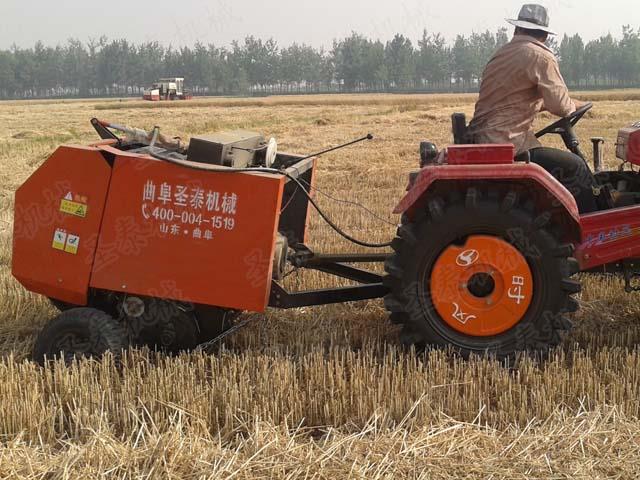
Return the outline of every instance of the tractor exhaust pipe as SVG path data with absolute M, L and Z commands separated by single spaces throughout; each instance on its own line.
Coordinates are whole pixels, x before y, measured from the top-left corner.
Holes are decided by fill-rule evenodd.
M 591 141 L 593 145 L 593 156 L 594 172 L 597 173 L 603 171 L 603 152 L 604 138 L 600 137 L 592 137 Z

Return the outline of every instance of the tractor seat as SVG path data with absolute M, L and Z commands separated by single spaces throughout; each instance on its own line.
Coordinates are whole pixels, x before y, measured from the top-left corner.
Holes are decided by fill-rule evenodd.
M 454 113 L 452 116 L 452 130 L 453 134 L 454 144 L 458 145 L 463 144 L 468 144 L 473 143 L 469 137 L 468 127 L 466 120 L 466 115 L 463 113 Z

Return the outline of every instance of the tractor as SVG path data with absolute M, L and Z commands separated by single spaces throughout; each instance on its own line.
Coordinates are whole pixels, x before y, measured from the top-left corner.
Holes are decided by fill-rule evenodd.
M 454 143 L 439 151 L 433 143 L 421 142 L 419 169 L 410 175 L 408 189 L 393 212 L 402 216 L 395 239 L 384 244 L 371 244 L 352 237 L 334 224 L 313 199 L 315 169 L 319 154 L 301 155 L 278 152 L 276 142 L 253 132 L 236 131 L 191 138 L 189 144 L 161 135 L 157 126 L 151 132 L 91 119 L 101 140 L 88 146 L 61 145 L 16 192 L 12 273 L 26 289 L 48 297 L 60 311 L 37 336 L 32 358 L 41 363 L 60 356 L 66 360 L 120 351 L 130 345 L 147 345 L 170 353 L 202 347 L 231 332 L 240 312 L 262 312 L 268 307 L 284 309 L 382 298 L 392 321 L 402 326 L 401 342 L 423 348 L 451 347 L 465 357 L 476 353 L 511 362 L 519 351 L 546 353 L 559 344 L 572 323 L 567 316 L 578 309 L 576 272 L 622 274 L 628 293 L 638 289 L 632 280 L 638 275 L 640 251 L 640 177 L 633 167 L 640 164 L 640 123 L 620 130 L 616 153 L 623 163 L 613 171 L 602 169 L 602 139 L 592 139 L 600 211 L 581 216 L 572 193 L 540 165 L 514 160 L 514 145 L 469 145 L 464 115 L 453 114 Z M 368 253 L 316 253 L 308 247 L 308 218 L 312 208 L 338 233 L 360 246 L 378 248 Z M 350 286 L 291 292 L 282 285 L 285 268 L 312 269 L 352 282 Z M 567 148 L 586 160 L 573 127 L 593 105 L 587 105 L 536 134 L 561 136 Z M 367 263 L 384 264 L 385 274 L 360 268 Z

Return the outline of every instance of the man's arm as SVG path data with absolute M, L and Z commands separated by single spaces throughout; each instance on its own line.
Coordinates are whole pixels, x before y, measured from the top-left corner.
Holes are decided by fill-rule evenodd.
M 559 66 L 555 57 L 538 54 L 535 62 L 533 62 L 529 71 L 530 79 L 537 84 L 539 91 L 543 97 L 544 109 L 555 115 L 562 117 L 566 117 L 575 111 L 578 107 L 570 98 L 568 89 L 560 72 Z

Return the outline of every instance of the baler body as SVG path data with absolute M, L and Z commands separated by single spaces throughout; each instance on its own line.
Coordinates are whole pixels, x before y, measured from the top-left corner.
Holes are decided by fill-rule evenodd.
M 245 172 L 226 172 L 222 167 L 187 162 L 179 166 L 142 154 L 119 150 L 107 144 L 86 147 L 62 146 L 17 190 L 12 272 L 28 290 L 74 305 L 86 305 L 92 290 L 168 299 L 240 310 L 263 311 L 269 302 L 276 237 L 280 228 L 289 229 L 295 240 L 304 241 L 308 202 L 289 202 L 285 175 Z M 286 202 L 297 204 L 296 225 L 279 225 L 283 194 Z M 313 161 L 305 163 L 311 179 Z

